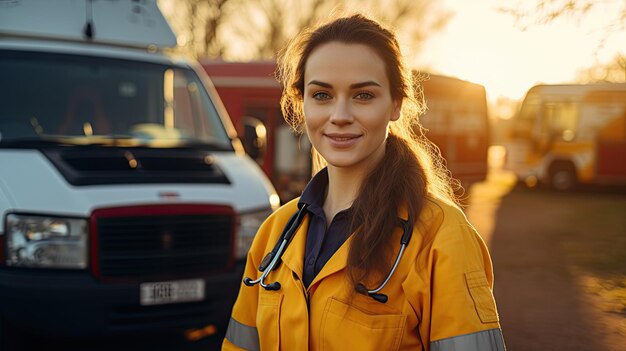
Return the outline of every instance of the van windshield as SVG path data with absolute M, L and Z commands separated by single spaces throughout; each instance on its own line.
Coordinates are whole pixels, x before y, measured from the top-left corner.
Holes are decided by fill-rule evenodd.
M 13 143 L 57 143 L 82 145 L 103 144 L 149 147 L 170 147 L 205 146 L 220 150 L 232 150 L 232 145 L 212 100 L 194 71 L 183 67 L 98 57 L 10 51 L 2 51 L 0 55 L 0 137 L 0 145 L 9 145 Z

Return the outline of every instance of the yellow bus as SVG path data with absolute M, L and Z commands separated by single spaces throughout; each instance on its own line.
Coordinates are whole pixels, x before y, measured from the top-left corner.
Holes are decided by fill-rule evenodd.
M 541 182 L 561 191 L 569 190 L 580 184 L 608 183 L 613 184 L 626 183 L 626 83 L 605 83 L 603 84 L 569 85 L 538 85 L 529 90 L 517 114 L 512 121 L 510 134 L 506 147 L 506 168 L 514 172 L 520 180 L 531 186 Z

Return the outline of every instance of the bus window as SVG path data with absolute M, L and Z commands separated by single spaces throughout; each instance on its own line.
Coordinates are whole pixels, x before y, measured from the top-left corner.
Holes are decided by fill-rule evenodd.
M 555 102 L 549 102 L 543 105 L 543 120 L 545 128 L 544 132 L 548 134 L 551 138 L 556 137 L 560 137 L 565 141 L 572 141 L 576 130 L 578 115 L 578 108 L 577 104 L 571 101 L 557 101 Z

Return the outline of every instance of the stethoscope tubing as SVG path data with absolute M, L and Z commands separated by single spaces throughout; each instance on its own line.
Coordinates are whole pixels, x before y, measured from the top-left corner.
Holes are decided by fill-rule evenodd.
M 306 212 L 307 205 L 304 205 L 288 222 L 283 233 L 279 238 L 280 245 L 275 246 L 274 248 L 264 259 L 259 268 L 262 273 L 258 279 L 254 280 L 248 277 L 243 278 L 243 283 L 247 286 L 252 286 L 259 283 L 265 290 L 279 290 L 282 286 L 277 282 L 267 284 L 265 280 L 270 273 L 276 266 L 288 244 L 302 222 Z M 384 303 L 387 301 L 387 295 L 379 293 L 386 285 L 393 275 L 401 259 L 411 237 L 412 231 L 412 227 L 407 220 L 401 220 L 404 231 L 402 236 L 400 249 L 392 267 L 389 273 L 381 284 L 375 289 L 367 289 L 362 284 L 358 284 L 357 291 L 371 297 L 377 301 Z M 268 257 L 271 257 L 269 264 L 265 265 L 265 262 Z
M 368 294 L 373 294 L 377 293 L 383 289 L 389 281 L 393 275 L 403 255 L 403 253 L 406 247 L 406 244 L 402 244 L 400 248 L 397 256 L 393 266 L 386 278 L 381 284 L 381 285 L 376 288 L 371 290 L 367 290 Z
M 280 283 L 276 282 L 268 284 L 265 283 L 265 280 L 270 273 L 276 266 L 284 251 L 289 243 L 289 242 L 300 225 L 306 212 L 308 205 L 305 204 L 288 222 L 279 240 L 280 244 L 276 250 L 276 246 L 268 255 L 272 255 L 272 258 L 267 266 L 263 267 L 264 263 L 262 262 L 259 269 L 262 273 L 258 279 L 254 280 L 248 277 L 244 278 L 243 283 L 247 286 L 252 286 L 259 283 L 266 290 L 280 290 Z

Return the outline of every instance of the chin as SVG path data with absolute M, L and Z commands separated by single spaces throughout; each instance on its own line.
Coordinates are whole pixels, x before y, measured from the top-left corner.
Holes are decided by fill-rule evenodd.
M 352 160 L 348 160 L 339 158 L 331 158 L 333 157 L 328 158 L 324 157 L 324 158 L 329 166 L 338 167 L 349 167 L 355 164 L 356 163 Z
M 349 168 L 361 165 L 363 163 L 362 160 L 349 159 L 343 158 L 334 158 L 330 157 L 332 158 L 326 159 L 327 164 L 330 166 L 338 168 Z

